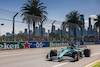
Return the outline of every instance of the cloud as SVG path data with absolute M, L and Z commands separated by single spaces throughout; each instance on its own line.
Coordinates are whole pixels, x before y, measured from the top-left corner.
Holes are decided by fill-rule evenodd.
M 94 19 L 98 17 L 94 14 L 95 15 L 92 15 L 88 16 L 92 18 L 90 19 Z

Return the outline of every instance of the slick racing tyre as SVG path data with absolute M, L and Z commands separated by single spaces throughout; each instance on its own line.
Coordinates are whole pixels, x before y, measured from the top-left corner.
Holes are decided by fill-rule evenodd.
M 73 51 L 72 56 L 74 59 L 74 61 L 79 61 L 79 52 L 74 52 Z
M 91 53 L 90 49 L 85 49 L 84 52 L 85 57 L 90 57 Z
M 48 59 L 49 55 L 48 53 L 46 56 L 46 59 Z
M 55 56 L 57 56 L 57 50 L 51 50 L 50 53 L 50 57 Z

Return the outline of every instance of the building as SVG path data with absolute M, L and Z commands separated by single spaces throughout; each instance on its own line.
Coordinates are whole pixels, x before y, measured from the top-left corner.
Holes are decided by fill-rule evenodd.
M 91 18 L 89 18 L 89 26 L 87 32 L 87 36 L 93 36 L 93 32 L 91 22 Z
M 39 31 L 38 27 L 35 27 L 35 36 L 39 36 Z
M 96 37 L 98 37 L 98 34 L 97 29 L 94 25 L 93 31 L 93 35 Z
M 62 25 L 62 30 L 61 33 L 62 31 L 62 36 L 66 35 L 66 29 L 65 22 L 63 22 Z
M 94 25 L 94 28 L 92 27 L 91 22 L 91 18 L 89 18 L 89 26 L 87 31 L 87 35 L 88 37 L 93 36 L 98 37 L 98 34 L 97 29 Z
M 84 21 L 84 15 L 80 15 L 80 21 L 83 22 L 83 27 L 82 25 L 81 34 L 82 36 L 86 36 L 86 32 L 85 25 L 84 24 L 85 24 Z
M 22 34 L 22 31 L 19 31 L 19 34 Z
M 7 37 L 11 36 L 11 35 L 8 31 L 6 34 Z
M 39 25 L 39 36 L 41 36 L 41 27 L 43 26 Z
M 54 33 L 55 33 L 55 25 L 52 25 L 52 27 L 51 32 Z
M 45 28 L 42 28 L 42 35 L 45 36 Z
M 39 36 L 42 36 L 40 35 L 44 36 L 45 34 L 45 27 L 44 29 L 40 24 L 39 27 Z M 41 32 L 41 27 L 42 27 L 42 31 Z
M 24 32 L 24 34 L 27 34 L 27 29 L 25 29 Z

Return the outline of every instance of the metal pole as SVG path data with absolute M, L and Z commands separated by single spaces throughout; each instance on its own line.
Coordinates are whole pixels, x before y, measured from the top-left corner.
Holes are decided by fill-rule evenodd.
M 3 24 L 4 23 L 0 24 L 0 37 L 1 35 L 1 26 L 5 25 Z
M 61 26 L 61 43 L 62 41 L 62 24 Z
M 53 23 L 52 22 L 52 26 L 53 26 L 53 25 L 56 21 L 55 19 Z M 51 34 L 53 34 L 53 27 L 52 27 Z M 52 40 L 53 42 L 53 38 L 52 36 Z
M 13 33 L 12 31 L 13 35 L 13 42 L 14 40 L 14 29 L 15 17 L 17 16 L 18 12 L 14 15 L 13 20 Z
M 43 22 L 47 19 L 44 19 L 41 23 L 41 42 L 42 40 L 43 33 L 42 29 L 42 26 Z

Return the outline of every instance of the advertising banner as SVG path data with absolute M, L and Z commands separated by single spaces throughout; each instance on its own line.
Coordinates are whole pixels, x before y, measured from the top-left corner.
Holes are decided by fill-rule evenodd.
M 75 45 L 83 45 L 83 41 L 73 41 Z
M 50 47 L 59 46 L 66 46 L 70 44 L 67 42 L 48 42 L 50 43 Z
M 25 41 L 27 42 L 0 42 L 0 50 L 4 50 L 13 49 L 17 49 L 30 48 L 34 48 L 45 47 L 49 47 L 49 42 L 31 42 Z
M 96 42 L 84 42 L 84 45 L 96 44 Z
M 100 41 L 97 41 L 96 44 L 100 44 Z
M 31 45 L 28 47 L 33 48 L 45 47 L 49 47 L 49 42 L 27 42 Z
M 20 49 L 24 47 L 21 47 L 21 43 L 25 43 L 23 42 L 0 42 L 0 50 L 13 49 Z

